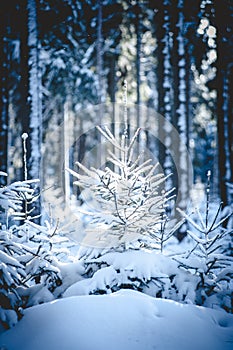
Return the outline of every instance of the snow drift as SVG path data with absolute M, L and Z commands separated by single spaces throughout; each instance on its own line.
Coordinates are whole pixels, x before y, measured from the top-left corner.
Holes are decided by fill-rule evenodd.
M 10 350 L 110 350 L 150 350 L 154 349 L 161 350 L 197 350 L 204 350 L 208 349 L 215 350 L 231 350 L 233 345 L 233 315 L 228 314 L 224 311 L 190 305 L 186 305 L 167 300 L 153 298 L 142 293 L 130 290 L 121 290 L 115 293 L 107 295 L 75 296 L 54 301 L 27 309 L 23 318 L 16 326 L 0 335 L 0 348 Z

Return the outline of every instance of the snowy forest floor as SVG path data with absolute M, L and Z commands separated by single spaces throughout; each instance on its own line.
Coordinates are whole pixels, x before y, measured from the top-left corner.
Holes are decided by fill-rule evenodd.
M 1 350 L 59 350 L 139 350 L 150 350 L 154 349 L 161 350 L 204 350 L 208 349 L 215 350 L 231 350 L 233 345 L 233 315 L 229 315 L 224 311 L 189 305 L 184 305 L 173 301 L 157 299 L 135 291 L 123 290 L 109 295 L 76 296 L 50 302 L 27 309 L 23 318 L 15 327 L 0 336 Z

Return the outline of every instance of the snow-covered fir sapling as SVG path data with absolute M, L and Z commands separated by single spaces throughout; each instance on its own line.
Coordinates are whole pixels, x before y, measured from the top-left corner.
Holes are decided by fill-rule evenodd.
M 140 163 L 141 159 L 140 155 L 133 160 L 134 152 L 133 148 L 141 129 L 137 130 L 129 143 L 127 137 L 124 132 L 119 142 L 107 127 L 101 128 L 97 127 L 99 131 L 112 146 L 118 151 L 117 155 L 109 150 L 109 156 L 107 160 L 112 166 L 107 167 L 103 170 L 92 168 L 88 169 L 82 164 L 77 162 L 78 168 L 84 172 L 81 174 L 69 169 L 67 170 L 78 179 L 74 184 L 89 191 L 97 204 L 96 209 L 86 213 L 91 216 L 91 220 L 86 231 L 87 233 L 86 244 L 95 245 L 102 247 L 112 247 L 119 250 L 124 250 L 130 247 L 150 246 L 152 244 L 155 248 L 156 244 L 160 249 L 167 238 L 160 226 L 166 221 L 165 210 L 166 203 L 169 199 L 170 192 L 166 192 L 162 189 L 166 178 L 162 173 L 155 173 L 159 164 L 153 165 L 150 159 Z
M 187 231 L 188 234 L 194 242 L 193 247 L 190 251 L 181 258 L 178 259 L 182 267 L 186 269 L 191 270 L 199 277 L 198 283 L 196 287 L 197 299 L 197 303 L 211 306 L 215 304 L 221 305 L 223 307 L 228 311 L 233 312 L 232 298 L 233 294 L 233 287 L 232 283 L 233 271 L 233 259 L 231 255 L 226 254 L 226 242 L 228 242 L 227 237 L 232 233 L 232 229 L 230 230 L 223 227 L 223 223 L 233 214 L 231 213 L 223 217 L 221 214 L 222 208 L 222 203 L 220 203 L 215 213 L 211 212 L 210 203 L 210 179 L 211 173 L 209 170 L 207 174 L 206 199 L 205 210 L 202 214 L 198 208 L 195 211 L 197 215 L 195 220 L 189 215 L 180 210 L 181 214 L 185 217 L 190 227 Z

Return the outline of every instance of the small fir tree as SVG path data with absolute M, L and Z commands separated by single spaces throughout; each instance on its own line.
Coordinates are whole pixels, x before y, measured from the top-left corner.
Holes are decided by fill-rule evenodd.
M 209 170 L 207 174 L 206 201 L 204 216 L 197 207 L 196 212 L 197 216 L 195 220 L 193 218 L 180 210 L 181 213 L 188 223 L 190 228 L 187 232 L 193 243 L 193 248 L 181 258 L 178 259 L 182 267 L 195 273 L 198 277 L 196 289 L 196 303 L 210 306 L 214 304 L 222 305 L 228 311 L 233 312 L 232 296 L 233 296 L 232 284 L 233 272 L 233 259 L 228 252 L 230 246 L 229 244 L 233 230 L 224 228 L 223 223 L 233 214 L 221 215 L 222 203 L 220 203 L 215 213 L 210 213 L 210 178 L 211 174 Z
M 78 179 L 74 184 L 82 188 L 90 193 L 95 203 L 95 210 L 84 212 L 92 217 L 86 231 L 87 235 L 84 243 L 103 248 L 106 247 L 122 250 L 132 247 L 149 246 L 161 245 L 161 239 L 163 243 L 171 236 L 166 234 L 161 229 L 166 220 L 166 204 L 172 191 L 167 192 L 163 189 L 166 178 L 162 173 L 154 173 L 159 165 L 152 165 L 151 159 L 142 162 L 142 157 L 140 154 L 135 160 L 134 155 L 134 148 L 140 129 L 137 130 L 129 143 L 127 137 L 124 133 L 119 142 L 106 126 L 104 129 L 98 128 L 100 132 L 117 152 L 115 154 L 109 150 L 109 156 L 107 159 L 110 165 L 103 170 L 93 168 L 89 169 L 77 161 L 78 167 L 84 172 L 81 174 L 69 169 L 67 170 Z

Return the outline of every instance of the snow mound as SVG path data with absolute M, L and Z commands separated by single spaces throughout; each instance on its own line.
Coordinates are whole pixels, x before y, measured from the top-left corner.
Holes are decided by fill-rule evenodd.
M 107 295 L 75 296 L 54 301 L 27 309 L 23 318 L 13 329 L 0 334 L 0 348 L 11 350 L 94 350 L 150 350 L 154 349 L 161 350 L 188 350 L 204 350 L 208 349 L 215 350 L 231 350 L 233 343 L 233 316 L 221 310 L 216 310 L 190 305 L 185 305 L 172 301 L 156 299 L 136 291 L 126 290 L 121 290 L 115 293 Z

